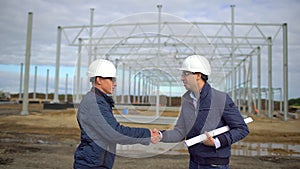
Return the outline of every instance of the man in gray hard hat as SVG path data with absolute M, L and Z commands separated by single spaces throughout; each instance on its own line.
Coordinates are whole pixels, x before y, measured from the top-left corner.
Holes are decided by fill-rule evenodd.
M 206 169 L 217 168 L 228 169 L 229 165 L 231 145 L 232 144 L 244 138 L 248 135 L 249 131 L 239 111 L 228 94 L 224 93 L 213 88 L 210 85 L 207 81 L 208 77 L 211 73 L 211 69 L 209 61 L 205 57 L 198 55 L 192 55 L 185 59 L 180 69 L 182 72 L 181 79 L 185 87 L 188 91 L 182 96 L 182 105 L 180 114 L 174 129 L 170 130 L 160 131 L 160 138 L 155 141 L 170 142 L 179 142 L 185 139 L 189 139 L 204 133 L 206 133 L 208 139 L 201 143 L 196 144 L 188 148 L 190 156 L 189 169 Z M 219 135 L 214 138 L 206 132 L 228 125 L 230 129 L 228 132 Z
M 118 123 L 112 112 L 112 107 L 114 107 L 114 101 L 108 94 L 112 94 L 117 85 L 116 82 L 116 67 L 108 60 L 99 59 L 92 62 L 88 69 L 87 73 L 93 86 L 89 92 L 85 96 L 80 103 L 77 114 L 77 119 L 81 132 L 81 141 L 76 150 L 74 157 L 74 169 L 97 169 L 104 168 L 109 169 L 113 167 L 116 149 L 116 144 L 138 144 L 149 145 L 152 137 L 159 134 L 157 133 L 152 133 L 151 130 L 144 128 L 136 128 L 124 126 Z

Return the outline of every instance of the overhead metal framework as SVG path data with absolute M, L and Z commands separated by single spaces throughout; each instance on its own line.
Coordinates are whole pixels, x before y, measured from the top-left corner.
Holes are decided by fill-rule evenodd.
M 283 79 L 284 119 L 287 120 L 288 100 L 287 29 L 287 24 L 253 23 L 238 23 L 234 21 L 234 5 L 231 6 L 232 18 L 232 22 L 190 22 L 175 16 L 161 12 L 162 5 L 158 5 L 158 12 L 137 14 L 126 17 L 108 24 L 94 25 L 93 17 L 95 9 L 91 9 L 91 18 L 90 25 L 74 26 L 58 26 L 57 43 L 56 77 L 54 101 L 58 101 L 58 92 L 61 39 L 63 34 L 69 46 L 78 47 L 76 83 L 74 87 L 75 97 L 79 99 L 80 92 L 83 86 L 81 82 L 87 66 L 93 59 L 105 58 L 114 62 L 118 69 L 122 71 L 119 76 L 121 80 L 121 91 L 117 94 L 122 96 L 121 102 L 124 102 L 124 95 L 135 95 L 140 92 L 144 92 L 145 95 L 151 95 L 151 91 L 155 91 L 158 97 L 162 87 L 167 87 L 171 92 L 178 89 L 171 87 L 175 85 L 180 86 L 180 72 L 178 69 L 185 58 L 190 55 L 194 54 L 198 54 L 206 56 L 210 62 L 212 67 L 212 74 L 209 79 L 212 86 L 230 93 L 234 101 L 243 104 L 248 104 L 248 111 L 252 114 L 252 103 L 257 102 L 255 109 L 260 113 L 261 111 L 261 79 L 266 77 L 261 77 L 261 55 L 268 58 L 268 97 L 270 105 L 272 98 L 272 60 L 276 57 L 282 58 L 283 68 Z M 275 41 L 282 42 L 282 56 L 272 56 L 272 47 Z M 257 84 L 253 86 L 253 78 L 256 78 Z M 255 87 L 255 96 L 251 91 Z M 253 72 L 256 72 L 257 77 L 253 77 Z M 272 114 L 270 107 L 268 114 Z M 157 96 L 157 103 L 160 101 Z M 123 89 L 125 85 L 128 89 Z M 147 89 L 137 89 L 143 87 Z M 140 80 L 139 84 L 136 80 Z

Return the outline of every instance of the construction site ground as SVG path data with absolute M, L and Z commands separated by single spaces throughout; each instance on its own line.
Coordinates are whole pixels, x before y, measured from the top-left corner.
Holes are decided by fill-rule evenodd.
M 44 110 L 42 104 L 30 104 L 29 109 L 29 115 L 25 116 L 20 115 L 22 105 L 18 104 L 0 104 L 0 169 L 35 169 L 39 168 L 46 169 L 68 169 L 72 168 L 73 162 L 73 154 L 80 140 L 80 131 L 76 119 L 76 114 L 74 109 L 60 110 Z M 277 116 L 270 119 L 262 115 L 258 117 L 253 115 L 254 122 L 249 124 L 250 134 L 242 141 L 255 144 L 261 143 L 272 144 L 293 145 L 299 148 L 300 142 L 300 119 L 290 119 L 287 121 L 283 121 L 281 116 Z M 269 155 L 232 155 L 230 165 L 231 169 L 256 169 L 277 168 L 283 169 L 300 168 L 300 155 L 299 150 L 292 150 L 281 148 L 268 148 Z M 146 158 L 132 158 L 117 156 L 114 166 L 115 169 L 126 169 L 137 168 L 150 169 L 154 168 L 167 169 L 179 169 L 188 168 L 189 156 L 184 153 L 176 155 L 162 154 Z M 171 127 L 164 125 L 152 125 L 143 125 L 143 127 L 153 128 L 154 127 L 161 129 Z M 179 112 L 166 112 L 162 115 L 169 116 L 176 116 Z M 239 145 L 233 145 L 233 148 L 240 149 Z M 142 126 L 134 124 L 123 124 L 133 126 Z

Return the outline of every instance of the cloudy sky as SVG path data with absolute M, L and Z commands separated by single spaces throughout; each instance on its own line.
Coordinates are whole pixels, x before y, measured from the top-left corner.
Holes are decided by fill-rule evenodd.
M 38 66 L 38 79 L 37 92 L 45 92 L 45 83 L 47 69 L 50 70 L 49 92 L 54 92 L 54 79 L 56 48 L 57 26 L 65 26 L 88 25 L 90 20 L 90 8 L 95 8 L 94 17 L 94 24 L 105 24 L 110 22 L 136 13 L 151 12 L 157 12 L 156 4 L 163 4 L 162 12 L 183 18 L 189 21 L 206 22 L 231 22 L 231 10 L 230 5 L 235 4 L 235 22 L 258 23 L 288 23 L 288 36 L 289 94 L 289 98 L 295 98 L 300 97 L 300 68 L 299 64 L 300 42 L 300 20 L 299 22 L 300 1 L 296 0 L 231 0 L 212 0 L 208 1 L 200 0 L 150 0 L 146 1 L 136 0 L 112 0 L 108 1 L 92 0 L 0 0 L 0 36 L 1 40 L 0 45 L 0 89 L 14 93 L 19 92 L 20 64 L 25 62 L 25 53 L 27 24 L 28 12 L 33 12 L 33 28 L 31 58 L 31 78 L 29 91 L 33 91 L 33 82 L 34 66 Z M 67 73 L 71 77 L 74 72 L 75 59 L 77 48 L 68 47 L 63 41 L 62 48 L 64 55 L 60 63 L 65 66 L 60 73 L 61 81 L 64 81 Z M 273 84 L 275 88 L 283 88 L 282 77 L 282 59 L 275 59 L 273 66 Z M 64 83 L 60 85 L 60 94 L 64 91 Z M 266 80 L 261 83 L 264 88 L 268 85 Z

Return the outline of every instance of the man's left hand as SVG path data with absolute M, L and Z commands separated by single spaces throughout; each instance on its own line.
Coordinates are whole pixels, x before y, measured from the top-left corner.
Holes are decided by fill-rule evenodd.
M 205 130 L 205 133 L 207 137 L 208 138 L 204 141 L 202 143 L 207 146 L 215 146 L 214 142 L 214 138 L 207 132 Z

